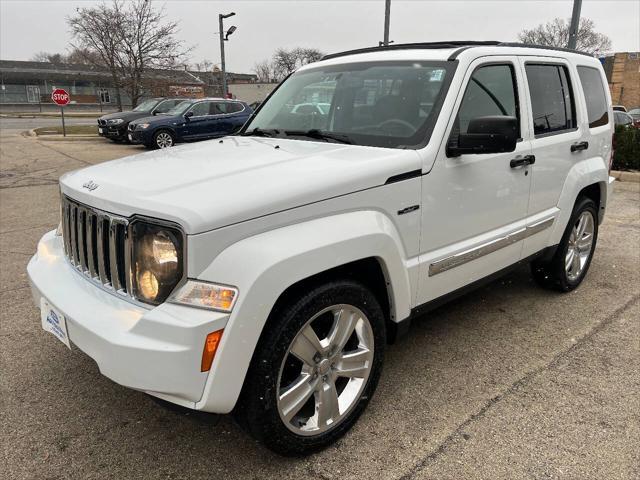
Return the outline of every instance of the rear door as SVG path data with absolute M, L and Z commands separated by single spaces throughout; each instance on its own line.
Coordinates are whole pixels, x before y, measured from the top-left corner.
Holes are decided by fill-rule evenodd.
M 585 130 L 578 120 L 582 112 L 582 103 L 576 101 L 577 93 L 581 91 L 575 68 L 566 59 L 547 57 L 522 57 L 520 60 L 525 80 L 524 94 L 529 105 L 529 114 L 527 118 L 531 133 L 531 145 L 536 161 L 532 168 L 532 182 L 528 213 L 530 224 L 542 224 L 546 227 L 553 223 L 560 213 L 557 205 L 569 171 L 575 164 L 589 155 L 591 146 L 589 130 Z M 552 228 L 541 228 L 539 233 L 527 239 L 523 247 L 523 256 L 532 255 L 546 246 L 552 232 Z
M 526 109 L 522 96 L 522 76 L 517 58 L 509 55 L 478 59 L 471 64 L 465 73 L 464 83 L 432 170 L 422 177 L 422 228 L 420 248 L 421 271 L 417 304 L 425 303 L 489 275 L 518 261 L 521 255 L 522 239 L 530 187 L 529 165 L 511 167 L 511 160 L 529 155 L 531 151 L 528 136 L 528 124 L 523 118 Z M 447 157 L 446 144 L 458 131 L 464 133 L 472 118 L 495 115 L 512 116 L 519 118 L 520 138 L 514 152 L 494 154 L 466 154 L 456 157 Z

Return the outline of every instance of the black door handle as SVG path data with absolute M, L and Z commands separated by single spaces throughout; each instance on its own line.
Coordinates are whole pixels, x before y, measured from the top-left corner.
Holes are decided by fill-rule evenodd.
M 581 141 L 583 142 L 578 142 L 571 145 L 570 149 L 572 153 L 574 152 L 588 149 L 589 145 L 590 144 L 586 141 Z
M 515 158 L 510 160 L 510 167 L 512 168 L 516 168 L 522 166 L 531 165 L 535 163 L 535 156 L 533 155 L 526 155 L 524 156 Z

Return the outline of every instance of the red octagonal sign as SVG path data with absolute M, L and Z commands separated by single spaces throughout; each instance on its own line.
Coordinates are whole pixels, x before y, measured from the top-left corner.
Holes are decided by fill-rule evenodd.
M 62 106 L 66 105 L 70 102 L 70 98 L 68 92 L 63 89 L 54 89 L 51 95 L 51 99 L 58 105 Z

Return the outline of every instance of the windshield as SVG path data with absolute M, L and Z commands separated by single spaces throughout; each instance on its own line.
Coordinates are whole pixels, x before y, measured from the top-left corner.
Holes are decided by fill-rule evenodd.
M 149 99 L 151 100 L 146 100 L 134 108 L 133 111 L 140 112 L 146 112 L 150 111 L 155 107 L 158 102 L 157 100 Z
M 186 100 L 188 101 L 183 101 L 178 104 L 174 107 L 166 112 L 167 115 L 183 115 L 187 110 L 194 102 L 193 100 Z
M 397 148 L 416 147 L 427 143 L 455 68 L 455 62 L 370 62 L 321 67 L 295 73 L 280 86 L 263 106 L 244 130 L 245 135 L 259 134 L 305 140 L 339 141 L 353 144 Z

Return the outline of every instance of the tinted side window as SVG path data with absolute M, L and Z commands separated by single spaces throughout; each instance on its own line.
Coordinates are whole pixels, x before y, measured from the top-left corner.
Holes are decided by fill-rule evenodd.
M 526 64 L 526 70 L 531 99 L 534 128 L 535 135 L 539 135 L 560 132 L 564 130 L 576 128 L 575 109 L 573 96 L 569 82 L 569 77 L 566 67 L 559 65 L 537 64 Z
M 463 98 L 457 118 L 460 133 L 466 133 L 470 120 L 477 117 L 488 116 L 510 116 L 519 117 L 516 86 L 512 66 L 508 65 L 488 65 L 477 69 L 473 74 L 469 82 Z
M 209 115 L 209 111 L 211 102 L 200 102 L 191 108 L 191 111 L 193 111 L 193 116 L 204 116 Z
M 587 105 L 588 119 L 590 128 L 606 125 L 608 122 L 608 111 L 604 87 L 600 73 L 596 68 L 578 66 L 578 72 L 583 88 Z
M 226 113 L 235 113 L 240 111 L 244 109 L 243 108 L 242 104 L 235 102 L 228 102 L 224 105 L 226 105 Z

